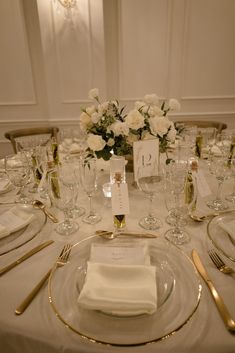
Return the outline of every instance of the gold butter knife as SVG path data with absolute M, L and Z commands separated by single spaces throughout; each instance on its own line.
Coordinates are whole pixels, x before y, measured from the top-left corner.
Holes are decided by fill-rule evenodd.
M 1 269 L 0 270 L 0 276 L 7 272 L 30 257 L 41 250 L 48 246 L 54 242 L 53 240 L 49 240 L 39 245 L 32 249 L 21 257 L 10 264 Z
M 219 312 L 226 326 L 229 331 L 235 332 L 235 323 L 230 314 L 222 299 L 216 289 L 208 275 L 207 271 L 202 263 L 200 258 L 196 250 L 192 249 L 192 255 L 193 261 L 198 271 L 210 290 L 211 293 L 216 305 Z

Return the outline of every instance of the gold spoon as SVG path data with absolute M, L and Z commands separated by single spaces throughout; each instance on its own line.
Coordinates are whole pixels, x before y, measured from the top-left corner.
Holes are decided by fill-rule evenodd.
M 200 216 L 194 215 L 196 214 L 191 214 L 189 215 L 192 220 L 193 218 L 193 220 L 198 222 L 202 222 L 208 218 L 218 216 L 216 215 L 220 215 L 217 213 L 211 213 L 211 214 Z
M 99 230 L 98 229 L 95 233 L 100 236 L 104 238 L 105 239 L 111 240 L 114 239 L 119 236 L 130 236 L 144 238 L 155 238 L 159 236 L 159 235 L 148 233 L 141 233 L 121 232 L 115 233 L 111 231 Z
M 47 210 L 43 202 L 39 200 L 33 200 L 32 204 L 34 205 L 32 206 L 43 211 L 46 216 L 51 219 L 54 223 L 58 223 L 58 219 L 52 214 Z

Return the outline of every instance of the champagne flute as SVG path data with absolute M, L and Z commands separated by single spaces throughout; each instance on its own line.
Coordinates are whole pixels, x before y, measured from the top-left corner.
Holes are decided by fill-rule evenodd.
M 82 218 L 83 222 L 90 224 L 94 224 L 100 221 L 101 220 L 101 216 L 93 210 L 92 199 L 97 189 L 97 175 L 96 158 L 94 157 L 86 157 L 81 159 L 80 164 L 80 175 L 82 188 L 83 188 L 89 199 L 90 205 L 89 210 L 89 214 Z
M 27 204 L 29 201 L 25 193 L 25 187 L 28 182 L 30 178 L 30 170 L 28 162 L 26 155 L 22 152 L 18 152 L 18 153 L 13 155 L 9 155 L 5 157 L 5 170 L 7 175 L 9 179 L 13 185 L 20 188 L 18 197 L 16 200 L 16 202 Z
M 188 170 L 188 165 L 187 161 L 180 160 L 176 160 L 171 162 L 169 173 L 169 178 L 172 192 L 174 196 L 174 215 L 175 219 L 174 228 L 168 230 L 165 234 L 165 238 L 176 245 L 181 245 L 185 243 L 189 242 L 190 238 L 189 234 L 185 230 L 181 228 L 182 226 L 181 221 L 187 211 L 187 207 L 186 200 L 184 192 L 186 177 Z
M 60 172 L 57 168 L 48 173 L 49 191 L 51 200 L 53 205 L 64 212 L 64 221 L 58 224 L 56 228 L 57 233 L 64 235 L 69 235 L 75 232 L 79 228 L 78 224 L 70 219 L 70 214 L 73 203 L 74 190 L 72 186 L 64 181 L 60 174 Z
M 156 169 L 152 171 L 152 175 L 150 176 L 144 176 L 143 171 L 143 170 L 140 165 L 137 171 L 137 184 L 140 190 L 144 193 L 149 197 L 149 208 L 148 215 L 140 219 L 139 224 L 142 228 L 150 230 L 154 230 L 159 228 L 163 225 L 162 224 L 161 220 L 157 218 L 152 209 L 153 201 L 154 197 L 159 193 L 161 192 L 163 183 L 163 174 L 157 167 Z

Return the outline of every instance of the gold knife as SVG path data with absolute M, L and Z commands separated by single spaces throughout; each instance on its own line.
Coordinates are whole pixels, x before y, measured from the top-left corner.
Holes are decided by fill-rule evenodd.
M 48 246 L 54 242 L 53 240 L 49 240 L 39 245 L 32 249 L 21 257 L 10 264 L 1 269 L 0 270 L 0 276 L 7 272 L 30 257 L 41 250 Z
M 192 255 L 193 261 L 198 271 L 205 282 L 209 288 L 216 305 L 219 312 L 226 326 L 229 331 L 235 332 L 235 323 L 230 314 L 222 299 L 217 291 L 208 275 L 204 266 L 202 263 L 200 258 L 196 250 L 192 249 Z

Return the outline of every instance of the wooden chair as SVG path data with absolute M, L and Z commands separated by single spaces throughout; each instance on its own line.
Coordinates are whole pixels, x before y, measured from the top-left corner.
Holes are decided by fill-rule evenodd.
M 48 135 L 48 141 L 49 139 L 49 138 L 53 137 L 57 140 L 59 129 L 58 127 L 39 127 L 35 128 L 29 128 L 14 130 L 9 131 L 5 132 L 4 136 L 9 140 L 10 140 L 15 154 L 16 152 L 17 154 L 17 149 L 16 145 L 17 139 L 19 139 L 27 136 L 28 137 L 33 137 L 34 135 L 43 136 Z
M 212 127 L 216 128 L 218 133 L 221 133 L 221 131 L 227 128 L 227 124 L 215 121 L 211 121 L 203 120 L 205 121 L 199 120 L 185 120 L 183 121 L 175 121 L 173 122 L 177 125 L 178 123 L 179 125 L 182 124 L 189 126 L 196 126 L 199 128 L 203 128 Z

